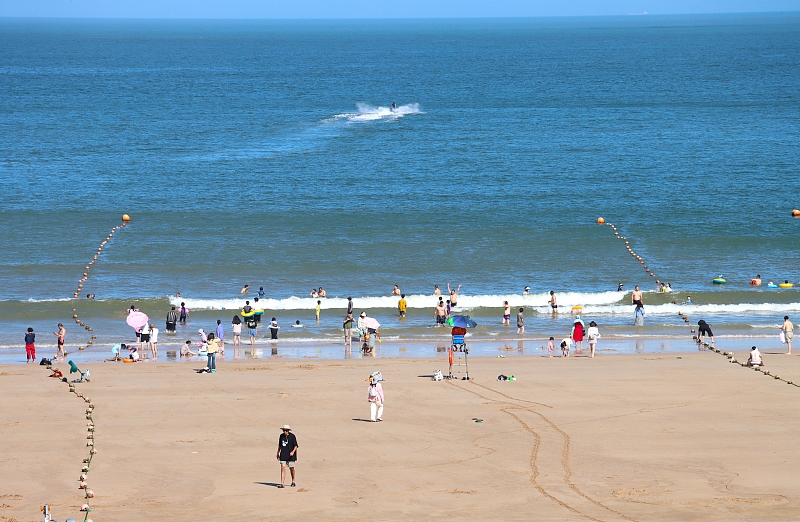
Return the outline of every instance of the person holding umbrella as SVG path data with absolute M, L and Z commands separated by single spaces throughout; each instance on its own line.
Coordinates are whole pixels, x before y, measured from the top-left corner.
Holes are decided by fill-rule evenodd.
M 363 317 L 362 325 L 365 330 L 364 337 L 366 338 L 362 348 L 365 354 L 370 354 L 373 352 L 375 345 L 376 337 L 379 338 L 378 328 L 380 328 L 380 324 L 376 319 L 369 317 Z

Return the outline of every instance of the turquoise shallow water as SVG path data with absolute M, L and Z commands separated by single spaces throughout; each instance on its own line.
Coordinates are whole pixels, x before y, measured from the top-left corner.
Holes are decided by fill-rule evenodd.
M 485 337 L 512 335 L 493 326 L 503 299 L 528 308 L 531 335 L 546 336 L 569 327 L 567 315 L 550 323 L 544 292 L 556 290 L 565 305 L 581 304 L 607 330 L 622 335 L 686 335 L 682 302 L 691 293 L 698 314 L 734 335 L 772 334 L 783 314 L 800 311 L 800 293 L 751 288 L 746 282 L 758 272 L 767 280 L 798 282 L 798 221 L 789 214 L 800 205 L 797 176 L 800 135 L 800 14 L 444 21 L 199 22 L 163 21 L 0 21 L 0 181 L 4 194 L 0 210 L 0 298 L 0 347 L 16 346 L 27 324 L 49 333 L 54 322 L 71 320 L 71 296 L 88 260 L 123 212 L 134 221 L 107 246 L 81 293 L 94 293 L 101 302 L 76 304 L 109 343 L 129 333 L 120 314 L 132 300 L 160 321 L 171 303 L 164 296 L 180 292 L 207 322 L 241 305 L 237 293 L 243 284 L 266 288 L 270 312 L 286 322 L 308 317 L 314 302 L 302 301 L 312 287 L 325 286 L 333 310 L 308 336 L 310 342 L 336 336 L 342 299 L 348 295 L 386 319 L 390 335 L 423 339 L 430 335 L 432 285 L 463 284 L 463 307 L 486 326 Z M 609 229 L 595 224 L 598 215 L 615 224 L 656 274 L 679 291 L 671 296 L 650 296 L 646 330 L 633 330 L 628 296 L 613 293 L 618 283 L 652 290 L 653 282 Z M 408 323 L 392 325 L 394 301 L 383 299 L 394 283 L 415 297 Z M 722 273 L 730 282 L 715 288 L 710 279 Z M 534 295 L 521 300 L 525 284 Z

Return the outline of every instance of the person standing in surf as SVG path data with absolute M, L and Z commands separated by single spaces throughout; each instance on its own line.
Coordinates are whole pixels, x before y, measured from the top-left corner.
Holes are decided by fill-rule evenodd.
M 453 308 L 457 306 L 461 284 L 459 284 L 456 290 L 452 290 L 449 283 L 447 285 L 448 292 L 450 293 L 450 298 L 449 302 Z
M 181 306 L 179 312 L 179 323 L 183 325 L 186 325 L 187 319 L 189 315 L 189 309 L 185 307 L 185 302 L 181 302 Z
M 556 297 L 554 291 L 550 291 L 549 294 L 550 294 L 550 298 L 548 302 L 548 303 L 551 307 L 553 313 L 557 313 L 557 310 L 558 306 Z
M 176 332 L 176 326 L 178 319 L 178 315 L 175 306 L 172 306 L 170 311 L 168 313 L 166 319 L 166 329 L 165 327 L 167 333 Z

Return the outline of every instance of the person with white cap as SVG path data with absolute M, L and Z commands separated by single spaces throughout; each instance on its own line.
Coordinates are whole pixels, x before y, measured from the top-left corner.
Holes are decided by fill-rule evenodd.
M 281 483 L 276 487 L 281 488 L 285 488 L 286 470 L 287 466 L 290 471 L 292 481 L 290 486 L 295 488 L 295 465 L 297 458 L 297 452 L 298 446 L 296 437 L 291 431 L 289 424 L 282 426 L 282 432 L 279 438 L 277 453 L 276 457 L 279 461 L 281 466 Z
M 384 395 L 381 383 L 382 377 L 380 372 L 375 372 L 369 378 L 368 400 L 370 403 L 370 410 L 371 414 L 370 418 L 372 422 L 377 422 L 382 421 L 382 416 L 384 408 Z
M 363 343 L 364 337 L 364 332 L 366 331 L 366 327 L 364 325 L 364 320 L 367 316 L 367 313 L 364 311 L 362 311 L 357 322 L 357 327 L 359 331 L 359 341 Z

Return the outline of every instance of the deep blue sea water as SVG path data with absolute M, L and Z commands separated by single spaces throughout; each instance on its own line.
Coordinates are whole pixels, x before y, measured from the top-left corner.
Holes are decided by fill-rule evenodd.
M 579 304 L 611 334 L 686 337 L 686 325 L 676 314 L 688 293 L 695 303 L 691 319 L 702 317 L 733 334 L 773 333 L 784 313 L 800 312 L 798 291 L 751 288 L 748 281 L 758 273 L 766 281 L 800 280 L 800 221 L 790 215 L 800 204 L 800 13 L 498 20 L 292 21 L 216 21 L 0 20 L 0 278 L 0 347 L 21 347 L 22 329 L 31 325 L 49 335 L 55 321 L 69 322 L 75 306 L 105 344 L 130 334 L 122 312 L 132 301 L 161 322 L 171 302 L 163 297 L 180 292 L 202 322 L 227 317 L 242 304 L 238 292 L 244 283 L 267 291 L 267 313 L 286 321 L 313 319 L 313 301 L 305 298 L 312 287 L 326 287 L 330 312 L 296 338 L 329 341 L 337 335 L 346 296 L 385 320 L 388 339 L 426 339 L 442 335 L 430 329 L 433 285 L 463 284 L 461 305 L 482 323 L 475 335 L 494 339 L 517 338 L 498 324 L 503 299 L 528 308 L 530 337 L 564 334 L 572 319 L 550 317 L 544 292 L 555 290 L 567 308 Z M 654 282 L 608 227 L 595 224 L 599 215 L 615 225 L 661 281 L 669 281 L 677 293 L 648 296 L 650 314 L 645 329 L 633 329 L 629 294 L 615 292 L 618 283 L 653 290 Z M 97 301 L 69 301 L 86 265 L 123 212 L 134 218 L 105 248 L 80 294 L 95 293 Z M 386 297 L 395 283 L 411 296 L 408 322 L 393 319 L 396 299 Z M 710 280 L 722 273 L 729 283 L 716 287 Z

